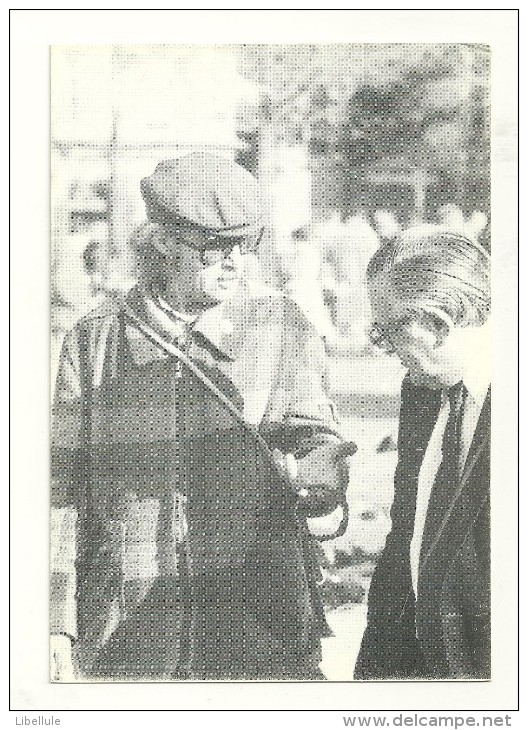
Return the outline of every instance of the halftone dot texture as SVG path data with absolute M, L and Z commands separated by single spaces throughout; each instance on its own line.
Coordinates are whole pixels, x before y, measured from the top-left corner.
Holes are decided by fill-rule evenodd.
M 489 48 L 466 44 L 389 44 L 214 46 L 65 46 L 52 48 L 52 282 L 52 373 L 56 379 L 53 429 L 51 630 L 73 636 L 77 678 L 92 680 L 351 680 L 365 624 L 366 598 L 372 573 L 391 524 L 402 367 L 368 341 L 372 321 L 364 273 L 374 252 L 412 224 L 437 224 L 475 240 L 489 251 Z M 132 236 L 141 239 L 147 219 L 157 225 L 160 210 L 226 235 L 252 234 L 265 225 L 257 254 L 243 255 L 245 295 L 219 317 L 204 316 L 199 325 L 163 312 L 150 323 L 187 352 L 273 447 L 289 451 L 337 433 L 360 447 L 351 461 L 347 496 L 350 507 L 349 528 L 338 540 L 319 544 L 308 536 L 294 498 L 254 439 L 184 366 L 149 342 L 124 316 L 122 298 L 135 288 L 137 272 Z M 188 167 L 186 187 L 159 181 L 160 168 L 186 157 L 205 163 Z M 455 646 L 459 636 L 456 616 L 445 620 L 446 643 Z M 428 410 L 419 406 L 412 439 L 427 429 Z M 402 549 L 394 577 L 408 570 L 408 552 Z M 386 640 L 379 651 L 397 655 L 401 648 Z M 135 312 L 148 316 L 142 297 L 134 295 Z M 203 176 L 212 158 L 215 173 Z

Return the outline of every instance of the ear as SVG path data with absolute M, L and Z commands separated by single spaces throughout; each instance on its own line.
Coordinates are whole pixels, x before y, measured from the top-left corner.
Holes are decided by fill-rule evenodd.
M 435 347 L 437 348 L 442 346 L 453 330 L 454 324 L 447 314 L 444 317 L 444 313 L 440 314 L 437 312 L 427 313 L 427 318 L 429 322 L 429 328 L 435 337 Z
M 418 310 L 411 319 L 410 328 L 414 335 L 419 338 L 433 348 L 441 347 L 449 336 L 452 331 L 454 324 L 449 315 L 441 310 L 423 307 Z

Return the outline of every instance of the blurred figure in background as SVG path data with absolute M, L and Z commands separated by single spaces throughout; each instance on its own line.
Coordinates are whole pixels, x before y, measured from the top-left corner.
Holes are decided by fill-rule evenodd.
M 334 308 L 335 324 L 339 338 L 338 348 L 362 352 L 368 345 L 368 337 L 369 307 L 364 272 L 371 257 L 379 247 L 380 238 L 370 223 L 366 211 L 360 208 L 344 221 L 338 212 L 318 225 L 313 236 L 319 241 L 323 254 L 323 265 L 326 273 L 325 282 L 325 298 Z
M 477 210 L 466 216 L 460 207 L 452 202 L 439 208 L 436 215 L 437 215 L 438 224 L 445 229 L 453 232 L 457 232 L 478 242 L 482 237 L 488 224 L 488 216 L 482 211 Z
M 135 281 L 133 274 L 134 265 L 130 258 L 113 254 L 107 241 L 96 240 L 92 239 L 85 248 L 82 255 L 85 273 L 89 276 L 93 296 L 99 298 L 98 304 L 102 304 L 105 300 L 113 300 L 120 301 L 134 285 Z M 91 303 L 94 308 L 95 303 Z
M 321 245 L 321 241 L 313 237 L 309 226 L 303 226 L 293 231 L 291 235 L 291 252 L 289 269 L 284 287 L 286 293 L 298 306 L 328 346 L 333 349 L 337 343 L 337 332 L 325 303 L 324 299 L 322 277 L 322 267 L 323 251 Z
M 336 254 L 340 283 L 340 292 L 338 296 L 339 330 L 344 337 L 349 339 L 352 349 L 359 352 L 363 351 L 369 344 L 367 335 L 370 318 L 370 309 L 364 273 L 370 259 L 379 248 L 380 238 L 369 220 L 366 210 L 360 208 L 351 216 L 345 220 L 343 230 L 343 237 Z
M 382 243 L 384 243 L 394 239 L 401 230 L 401 226 L 396 216 L 393 211 L 386 209 L 378 209 L 373 212 L 374 226 L 379 237 Z
M 489 522 L 490 430 L 490 257 L 480 245 L 465 236 L 431 226 L 419 226 L 402 233 L 394 242 L 384 245 L 370 262 L 367 274 L 375 324 L 370 333 L 375 344 L 398 357 L 409 372 L 402 385 L 399 433 L 399 458 L 395 476 L 395 495 L 391 513 L 392 527 L 373 577 L 369 594 L 368 623 L 355 669 L 357 679 L 490 679 L 490 526 Z

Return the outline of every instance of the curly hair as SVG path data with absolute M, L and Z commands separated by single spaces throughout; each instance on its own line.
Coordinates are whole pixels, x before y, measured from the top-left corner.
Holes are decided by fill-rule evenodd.
M 168 233 L 161 225 L 147 221 L 138 226 L 131 235 L 128 242 L 134 255 L 137 280 L 141 286 L 148 289 L 155 288 L 163 290 L 166 282 L 166 268 L 167 252 L 166 245 Z

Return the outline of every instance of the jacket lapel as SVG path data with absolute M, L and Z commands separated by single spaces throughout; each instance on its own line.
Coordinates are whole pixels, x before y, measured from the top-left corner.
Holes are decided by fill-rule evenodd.
M 466 537 L 480 510 L 489 497 L 489 478 L 481 479 L 475 478 L 479 467 L 489 450 L 490 437 L 491 391 L 489 390 L 482 408 L 470 449 L 457 487 L 447 505 L 443 516 L 432 535 L 430 544 L 420 563 L 418 579 L 418 591 L 417 624 L 419 620 L 419 608 L 423 598 L 424 611 L 430 613 L 431 601 L 435 598 L 433 594 L 438 593 L 435 600 L 440 601 L 440 593 L 446 571 L 452 558 Z M 414 593 L 411 587 L 404 603 L 402 617 L 409 600 L 414 602 Z
M 489 390 L 482 408 L 468 455 L 457 487 L 447 505 L 443 517 L 432 534 L 430 544 L 420 564 L 420 576 L 430 570 L 429 564 L 434 562 L 434 570 L 437 575 L 442 574 L 439 563 L 444 561 L 458 548 L 465 537 L 471 525 L 475 520 L 482 505 L 489 495 L 489 480 L 475 480 L 471 478 L 473 473 L 489 446 L 490 434 L 491 394 Z M 443 535 L 449 533 L 449 545 L 444 544 Z M 436 554 L 439 545 L 443 546 L 441 554 Z
M 458 485 L 447 505 L 444 515 L 432 537 L 432 541 L 426 553 L 421 560 L 418 579 L 418 595 L 416 605 L 416 625 L 422 651 L 434 676 L 445 676 L 449 671 L 448 667 L 449 661 L 444 643 L 445 621 L 450 618 L 445 613 L 443 589 L 447 575 L 451 568 L 454 559 L 466 540 L 489 498 L 489 463 L 486 458 L 489 453 L 490 423 L 490 393 L 488 392 L 477 426 L 468 457 Z
M 463 483 L 468 479 L 478 460 L 478 456 L 482 451 L 482 447 L 489 444 L 491 432 L 491 388 L 489 388 L 485 400 L 483 404 L 470 449 L 462 472 L 461 481 Z

